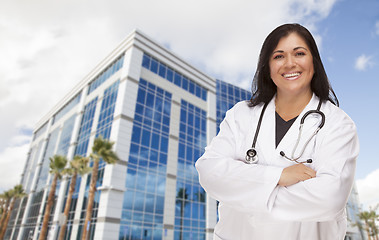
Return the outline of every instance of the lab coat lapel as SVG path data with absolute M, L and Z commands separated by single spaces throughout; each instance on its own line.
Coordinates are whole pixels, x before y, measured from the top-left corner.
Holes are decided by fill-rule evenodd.
M 258 137 L 257 142 L 257 150 L 259 155 L 264 157 L 259 159 L 261 164 L 272 165 L 273 163 L 275 151 L 275 104 L 274 97 L 270 102 L 267 107 L 262 120 L 261 127 Z
M 276 151 L 278 155 L 281 151 L 285 151 L 286 155 L 291 156 L 294 147 L 298 138 L 299 130 L 300 123 L 301 119 L 307 111 L 317 109 L 318 103 L 319 103 L 319 99 L 314 93 L 310 101 L 288 131 L 279 144 Z M 311 136 L 318 126 L 318 125 L 321 120 L 318 114 L 311 114 L 307 116 L 304 122 L 302 133 L 298 146 L 294 155 L 297 156 L 299 155 L 305 143 Z

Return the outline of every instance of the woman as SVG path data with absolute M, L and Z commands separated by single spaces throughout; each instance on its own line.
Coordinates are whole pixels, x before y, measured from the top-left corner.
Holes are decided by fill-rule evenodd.
M 329 240 L 344 239 L 347 224 L 345 206 L 353 184 L 356 160 L 359 150 L 359 144 L 355 124 L 338 106 L 338 101 L 328 81 L 315 41 L 307 29 L 297 24 L 286 24 L 277 28 L 268 35 L 262 47 L 257 69 L 253 83 L 253 96 L 250 102 L 240 102 L 227 112 L 226 116 L 220 127 L 220 132 L 212 141 L 196 164 L 201 184 L 209 195 L 219 201 L 219 221 L 214 230 L 214 239 L 229 239 L 290 240 L 295 239 L 316 240 Z M 255 158 L 249 159 L 246 155 L 248 150 L 252 148 L 252 143 L 257 131 L 255 148 L 259 162 L 251 164 Z M 314 110 L 305 119 L 298 142 L 301 118 L 310 110 Z M 319 131 L 314 132 L 322 123 L 324 113 L 325 123 Z M 313 113 L 319 109 L 321 114 Z

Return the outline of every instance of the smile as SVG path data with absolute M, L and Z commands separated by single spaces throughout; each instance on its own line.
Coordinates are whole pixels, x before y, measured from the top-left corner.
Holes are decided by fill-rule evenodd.
M 284 74 L 282 76 L 286 78 L 293 78 L 297 77 L 301 75 L 301 72 L 296 72 L 292 73 Z

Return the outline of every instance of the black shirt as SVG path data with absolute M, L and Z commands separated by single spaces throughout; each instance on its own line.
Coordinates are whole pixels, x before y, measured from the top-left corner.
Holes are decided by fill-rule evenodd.
M 292 125 L 295 121 L 297 117 L 294 118 L 287 121 L 283 120 L 277 112 L 275 112 L 276 118 L 276 137 L 275 142 L 276 140 L 276 147 L 278 146 L 280 142 L 287 132 Z

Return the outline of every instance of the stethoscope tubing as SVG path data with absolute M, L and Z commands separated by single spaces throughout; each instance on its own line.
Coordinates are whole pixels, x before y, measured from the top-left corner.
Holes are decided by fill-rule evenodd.
M 298 163 L 311 163 L 313 159 L 309 159 L 305 161 L 297 161 L 300 159 L 309 143 L 317 134 L 322 127 L 324 126 L 325 122 L 325 114 L 320 110 L 322 102 L 320 98 L 318 106 L 316 110 L 310 110 L 305 113 L 301 119 L 299 128 L 299 132 L 296 143 L 292 151 L 291 158 L 287 157 L 283 151 L 280 152 L 280 155 L 286 159 Z M 308 140 L 305 143 L 298 157 L 294 157 L 295 152 L 298 147 L 300 141 L 305 120 L 310 114 L 318 114 L 322 117 L 319 125 Z M 246 163 L 251 164 L 257 163 L 258 159 L 257 152 L 255 148 L 264 113 L 269 103 L 265 103 L 262 109 L 258 122 L 252 145 L 252 146 L 246 153 L 246 158 L 245 156 Z

